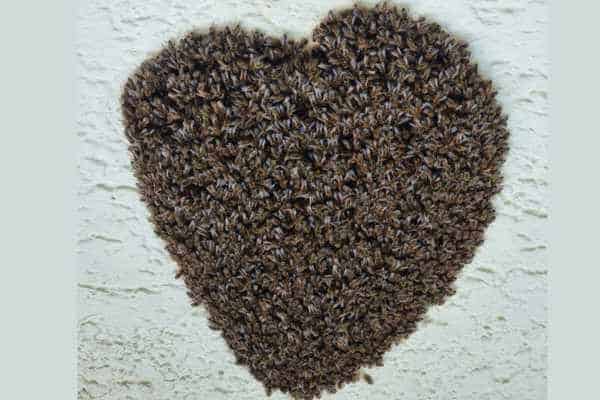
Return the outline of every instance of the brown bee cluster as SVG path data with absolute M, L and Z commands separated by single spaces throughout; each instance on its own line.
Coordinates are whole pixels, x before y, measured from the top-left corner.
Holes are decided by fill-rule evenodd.
M 190 33 L 143 63 L 127 82 L 121 99 L 126 131 L 141 197 L 149 208 L 156 231 L 175 260 L 194 304 L 207 307 L 211 326 L 220 331 L 237 358 L 270 391 L 276 389 L 307 400 L 358 378 L 361 366 L 382 365 L 382 356 L 391 346 L 412 333 L 430 305 L 442 303 L 453 291 L 453 283 L 461 269 L 472 257 L 494 215 L 491 199 L 501 188 L 501 165 L 507 151 L 508 131 L 491 82 L 479 75 L 465 44 L 443 31 L 437 24 L 410 17 L 406 11 L 384 4 L 371 8 L 359 6 L 329 14 L 313 32 L 313 42 L 274 38 L 236 26 Z

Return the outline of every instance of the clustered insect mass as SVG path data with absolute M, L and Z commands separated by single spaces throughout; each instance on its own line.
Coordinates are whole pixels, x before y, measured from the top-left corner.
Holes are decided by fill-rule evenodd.
M 382 365 L 382 356 L 392 345 L 412 333 L 430 305 L 442 303 L 453 291 L 453 283 L 462 267 L 470 261 L 495 213 L 490 199 L 501 188 L 501 166 L 508 148 L 508 131 L 491 82 L 480 76 L 464 43 L 422 18 L 416 19 L 386 3 L 370 8 L 359 6 L 331 13 L 314 29 L 312 42 L 272 37 L 236 26 L 189 33 L 143 63 L 126 83 L 122 97 L 125 130 L 141 197 L 150 210 L 152 222 L 178 267 L 194 305 L 202 304 L 209 312 L 211 326 L 219 330 L 239 361 L 270 391 L 276 389 L 307 400 L 358 378 L 361 366 Z

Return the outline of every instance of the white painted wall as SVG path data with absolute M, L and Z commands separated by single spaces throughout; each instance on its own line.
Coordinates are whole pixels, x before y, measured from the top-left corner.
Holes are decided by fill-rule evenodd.
M 85 0 L 79 12 L 77 38 L 77 81 L 80 94 L 77 130 L 79 142 L 78 275 L 79 399 L 212 400 L 265 398 L 264 390 L 243 367 L 235 366 L 233 356 L 217 333 L 208 329 L 203 308 L 190 308 L 183 284 L 173 279 L 175 266 L 152 231 L 146 211 L 137 196 L 120 120 L 119 99 L 121 86 L 134 67 L 166 41 L 194 27 L 239 20 L 249 27 L 256 27 L 272 34 L 307 35 L 329 9 L 351 3 L 343 0 L 173 0 Z M 549 60 L 547 4 L 545 0 L 417 0 L 404 2 L 414 13 L 432 17 L 444 27 L 469 41 L 481 71 L 497 83 L 499 98 L 509 116 L 512 147 L 505 168 L 505 189 L 496 199 L 498 215 L 473 263 L 466 266 L 457 284 L 458 293 L 443 306 L 432 309 L 416 334 L 387 354 L 384 367 L 369 369 L 376 385 L 359 383 L 347 386 L 335 396 L 325 395 L 325 399 L 384 399 L 537 400 L 546 398 L 547 309 L 548 169 L 548 112 Z M 287 398 L 277 391 L 272 400 Z

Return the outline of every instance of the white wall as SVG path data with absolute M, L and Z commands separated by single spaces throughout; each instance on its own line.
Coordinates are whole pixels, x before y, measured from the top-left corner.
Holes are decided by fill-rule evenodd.
M 86 0 L 78 13 L 77 68 L 80 97 L 77 131 L 79 142 L 79 198 L 78 267 L 79 399 L 161 399 L 178 400 L 207 399 L 264 399 L 264 390 L 243 367 L 234 365 L 234 358 L 217 333 L 208 329 L 203 308 L 190 308 L 182 282 L 173 280 L 174 266 L 147 220 L 147 213 L 137 196 L 120 119 L 119 100 L 121 87 L 130 72 L 151 52 L 159 49 L 164 42 L 194 27 L 240 20 L 245 26 L 259 28 L 271 34 L 307 35 L 328 9 L 351 3 L 343 0 L 173 0 Z M 470 42 L 473 54 L 483 73 L 494 80 L 510 123 L 511 149 L 505 168 L 505 189 L 496 199 L 498 218 L 487 231 L 485 243 L 457 281 L 457 294 L 444 305 L 430 310 L 427 321 L 406 342 L 387 353 L 384 367 L 368 369 L 376 384 L 356 383 L 325 399 L 459 399 L 464 400 L 545 399 L 546 369 L 548 194 L 548 97 L 549 75 L 546 0 L 405 0 L 413 13 L 428 16 Z M 277 391 L 272 400 L 287 398 Z

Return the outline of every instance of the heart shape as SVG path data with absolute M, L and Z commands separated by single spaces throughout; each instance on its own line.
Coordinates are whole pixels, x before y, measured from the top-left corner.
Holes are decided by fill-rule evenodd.
M 203 304 L 209 311 L 211 325 L 220 331 L 237 358 L 270 391 L 276 389 L 309 399 L 357 378 L 360 367 L 382 363 L 382 356 L 390 347 L 413 332 L 430 304 L 441 304 L 453 291 L 453 281 L 483 240 L 484 229 L 495 217 L 490 198 L 501 189 L 500 169 L 507 150 L 508 132 L 491 83 L 478 74 L 465 45 L 445 32 L 437 24 L 411 18 L 406 11 L 384 4 L 372 8 L 356 7 L 331 13 L 313 32 L 313 42 L 274 38 L 236 26 L 189 34 L 143 63 L 126 83 L 122 99 L 125 130 L 142 199 L 150 209 L 152 222 L 178 266 L 194 305 Z

